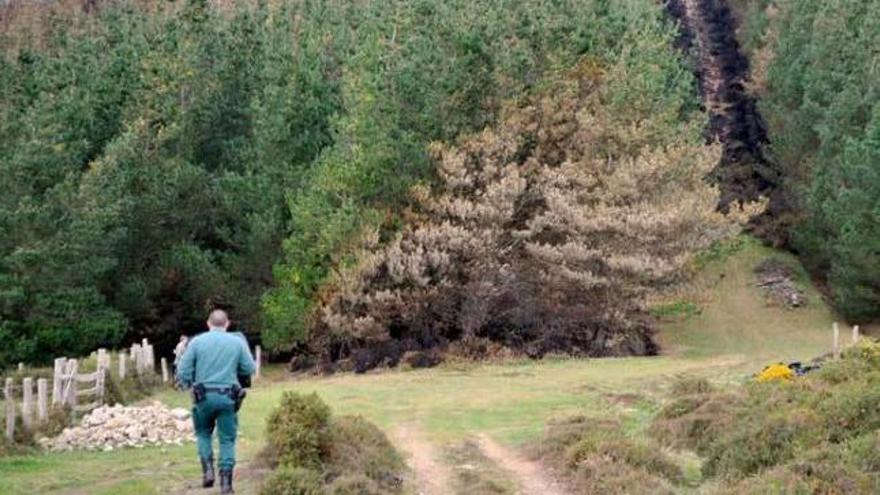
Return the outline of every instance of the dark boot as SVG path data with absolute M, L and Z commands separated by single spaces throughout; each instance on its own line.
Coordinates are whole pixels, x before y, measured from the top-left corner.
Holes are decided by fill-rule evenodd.
M 234 493 L 233 486 L 232 488 L 233 471 L 231 468 L 226 470 L 220 470 L 220 480 L 221 494 L 230 494 Z
M 214 486 L 215 481 L 215 477 L 213 461 L 212 456 L 207 458 L 200 458 L 202 467 L 203 475 L 203 488 L 209 488 Z

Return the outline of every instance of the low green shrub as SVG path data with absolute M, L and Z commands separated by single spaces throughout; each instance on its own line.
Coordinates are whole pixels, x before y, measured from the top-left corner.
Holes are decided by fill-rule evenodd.
M 617 430 L 621 427 L 620 423 L 606 420 L 595 420 L 582 416 L 575 416 L 563 419 L 551 421 L 548 425 L 543 437 L 533 444 L 530 449 L 533 457 L 543 459 L 554 465 L 564 465 L 568 463 L 571 447 L 586 438 L 593 438 Z
M 683 479 L 681 469 L 665 454 L 655 445 L 651 445 L 623 437 L 620 433 L 614 434 L 604 433 L 598 436 L 586 436 L 570 447 L 567 453 L 567 463 L 570 467 L 577 468 L 585 463 L 589 463 L 590 459 L 596 457 L 610 460 L 616 463 L 623 463 L 630 467 L 643 470 L 648 473 L 676 483 Z
M 672 384 L 670 392 L 673 397 L 680 397 L 691 396 L 697 394 L 707 394 L 715 391 L 715 389 L 712 385 L 706 378 L 685 375 L 677 378 Z
M 320 474 L 316 471 L 309 469 L 298 467 L 282 466 L 276 470 L 273 474 L 263 485 L 261 489 L 261 495 L 325 495 L 322 480 Z
M 724 489 L 734 493 L 814 493 L 834 492 L 877 493 L 880 481 L 880 387 L 880 344 L 866 338 L 862 343 L 846 350 L 840 360 L 823 362 L 821 370 L 786 382 L 750 383 L 734 394 L 716 390 L 696 382 L 675 384 L 672 391 L 672 399 L 660 409 L 648 430 L 663 443 L 674 447 L 691 449 L 704 456 L 703 475 L 727 480 Z
M 377 495 L 399 493 L 402 484 L 403 460 L 385 435 L 378 427 L 358 416 L 331 417 L 330 408 L 314 393 L 307 395 L 285 391 L 280 404 L 267 419 L 267 446 L 260 455 L 262 462 L 276 469 L 275 474 L 263 485 L 261 495 Z
M 661 407 L 649 429 L 649 433 L 663 444 L 678 448 L 686 448 L 703 454 L 712 442 L 733 423 L 737 397 L 726 393 L 716 393 L 714 388 L 705 378 L 681 377 L 671 387 L 672 400 Z
M 349 476 L 349 481 L 339 481 L 338 487 L 346 486 L 357 481 L 357 485 L 361 485 L 360 477 L 350 477 L 354 473 L 363 473 L 365 479 L 372 482 L 363 486 L 377 486 L 378 492 L 357 492 L 360 493 L 385 493 L 389 490 L 399 488 L 401 481 L 399 474 L 404 468 L 404 462 L 387 437 L 378 427 L 359 416 L 344 416 L 331 419 L 329 430 L 329 447 L 325 461 L 325 471 L 329 478 L 340 479 Z
M 683 474 L 680 467 L 656 445 L 627 438 L 622 431 L 619 423 L 607 421 L 593 421 L 583 417 L 576 417 L 550 424 L 544 436 L 533 448 L 534 455 L 562 472 L 567 473 L 579 493 L 674 493 L 673 485 L 683 481 Z
M 876 476 L 880 477 L 880 429 L 871 433 L 860 436 L 849 441 L 845 447 L 846 458 L 863 471 L 872 473 Z
M 324 492 L 328 495 L 381 495 L 390 492 L 382 489 L 381 485 L 374 480 L 362 474 L 344 475 L 335 479 L 327 485 Z
M 766 412 L 768 417 L 763 420 L 757 417 L 750 418 L 744 422 L 737 422 L 735 427 L 727 434 L 720 437 L 709 446 L 706 460 L 704 464 L 704 474 L 711 476 L 740 477 L 754 474 L 765 468 L 774 466 L 793 459 L 799 446 L 810 443 L 807 439 L 821 430 L 821 419 L 812 411 L 804 409 Z
M 878 493 L 880 489 L 880 473 L 875 470 L 863 469 L 851 456 L 845 448 L 831 444 L 825 444 L 819 448 L 805 453 L 789 463 L 766 470 L 756 476 L 727 482 L 719 492 L 726 494 L 766 494 L 770 493 L 815 494 L 833 494 L 846 493 L 861 494 Z
M 71 412 L 69 408 L 59 405 L 53 405 L 48 408 L 48 415 L 46 421 L 39 424 L 35 430 L 35 436 L 54 437 L 61 433 L 63 429 L 69 426 L 71 422 Z
M 291 392 L 284 392 L 280 404 L 267 419 L 267 458 L 272 465 L 281 465 L 289 467 L 299 467 L 315 469 L 322 465 L 322 457 L 328 446 L 328 425 L 330 417 L 330 408 L 314 393 L 307 395 Z
M 871 383 L 860 380 L 838 385 L 831 394 L 816 403 L 817 412 L 822 416 L 827 433 L 828 441 L 839 442 L 851 437 L 877 430 L 880 426 L 880 381 Z
M 583 461 L 572 474 L 572 483 L 576 488 L 575 492 L 584 495 L 628 494 L 635 495 L 671 495 L 677 492 L 673 486 L 666 480 L 641 469 L 617 461 L 611 458 L 599 456 L 593 456 Z

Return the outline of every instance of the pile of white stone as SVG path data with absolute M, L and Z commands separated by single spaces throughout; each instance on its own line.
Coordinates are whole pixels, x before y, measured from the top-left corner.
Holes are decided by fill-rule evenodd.
M 55 451 L 84 450 L 102 450 L 107 451 L 124 447 L 142 447 L 146 445 L 180 445 L 184 442 L 193 441 L 193 428 L 189 411 L 181 408 L 170 409 L 157 401 L 151 405 L 143 407 L 132 407 L 117 405 L 99 407 L 84 417 L 78 426 L 66 428 L 56 438 L 44 438 L 39 441 L 45 449 Z

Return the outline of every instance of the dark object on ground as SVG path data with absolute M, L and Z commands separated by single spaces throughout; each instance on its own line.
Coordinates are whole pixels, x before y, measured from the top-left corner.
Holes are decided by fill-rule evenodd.
M 768 297 L 779 304 L 789 308 L 797 308 L 807 304 L 807 300 L 803 292 L 797 285 L 794 279 L 795 275 L 794 269 L 783 261 L 773 258 L 768 258 L 762 262 L 754 269 L 758 280 L 756 286 L 763 288 Z
M 434 350 L 429 350 L 425 351 L 410 351 L 405 353 L 401 361 L 412 368 L 426 368 L 433 367 L 441 363 L 443 359 L 440 353 Z
M 305 371 L 314 367 L 315 363 L 314 359 L 311 356 L 303 354 L 293 355 L 288 364 L 288 370 L 293 373 Z
M 800 362 L 795 362 L 789 363 L 788 367 L 793 371 L 796 376 L 802 376 L 810 372 L 815 371 L 821 369 L 821 364 L 815 360 L 814 362 L 805 366 Z

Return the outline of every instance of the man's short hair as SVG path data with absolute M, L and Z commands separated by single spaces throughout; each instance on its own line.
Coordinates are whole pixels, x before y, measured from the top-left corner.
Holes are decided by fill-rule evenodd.
M 214 328 L 225 328 L 229 324 L 229 320 L 228 316 L 226 312 L 218 309 L 211 312 L 208 321 L 209 325 Z

